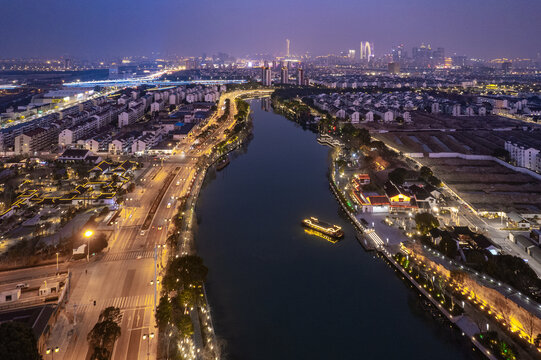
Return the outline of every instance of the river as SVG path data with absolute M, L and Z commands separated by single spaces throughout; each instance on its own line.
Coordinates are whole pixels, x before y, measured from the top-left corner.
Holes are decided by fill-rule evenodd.
M 355 238 L 353 228 L 343 215 L 329 188 L 327 178 L 329 149 L 317 143 L 315 134 L 303 129 L 279 115 L 261 110 L 261 100 L 253 100 L 252 104 L 254 124 L 254 138 L 247 146 L 247 151 L 233 155 L 230 165 L 220 172 L 209 172 L 197 204 L 198 227 L 196 238 L 198 250 L 209 270 L 207 289 L 217 335 L 224 340 L 228 359 L 425 359 L 451 360 L 475 358 L 467 344 L 453 331 L 435 321 L 420 308 L 417 294 L 406 285 L 382 259 L 364 251 Z M 305 233 L 299 222 L 307 216 L 315 216 L 343 227 L 346 235 L 341 242 L 334 244 Z

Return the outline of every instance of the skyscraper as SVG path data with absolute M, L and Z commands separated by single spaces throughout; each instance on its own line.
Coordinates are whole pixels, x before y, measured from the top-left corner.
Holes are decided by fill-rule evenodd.
M 374 48 L 373 43 L 371 43 L 367 41 L 365 42 L 361 41 L 360 44 L 360 60 L 371 61 L 374 55 Z
M 397 62 L 398 63 L 402 61 L 403 61 L 406 56 L 406 52 L 405 50 L 404 43 L 392 48 L 392 54 L 393 62 Z
M 281 83 L 284 84 L 288 84 L 288 68 L 286 66 L 282 66 L 281 71 Z
M 262 67 L 262 85 L 265 86 L 271 86 L 272 84 L 272 72 L 271 68 L 267 65 Z
M 286 39 L 286 57 L 290 57 L 290 40 L 288 39 Z
M 301 86 L 304 85 L 304 71 L 300 66 L 297 71 L 297 85 Z

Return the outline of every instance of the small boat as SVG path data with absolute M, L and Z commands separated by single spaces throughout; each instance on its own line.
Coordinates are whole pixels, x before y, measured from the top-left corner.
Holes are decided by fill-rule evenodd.
M 230 162 L 229 157 L 226 155 L 218 160 L 217 165 L 216 167 L 218 171 L 219 171 L 226 167 Z
M 344 234 L 340 226 L 335 225 L 327 223 L 318 219 L 314 217 L 312 217 L 303 220 L 302 223 L 305 226 L 315 230 L 321 233 L 337 238 L 341 238 Z

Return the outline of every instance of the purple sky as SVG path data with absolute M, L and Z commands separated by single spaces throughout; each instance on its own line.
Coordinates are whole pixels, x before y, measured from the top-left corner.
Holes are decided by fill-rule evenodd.
M 250 53 L 264 52 L 277 54 L 285 52 L 285 38 L 291 39 L 292 53 L 324 54 L 349 49 L 358 49 L 360 40 L 374 41 L 377 56 L 388 52 L 393 45 L 404 43 L 408 51 L 422 42 L 444 47 L 448 56 L 455 53 L 484 58 L 506 57 L 534 57 L 541 52 L 541 22 L 537 19 L 541 11 L 541 0 L 535 0 L 324 0 L 122 0 L 0 0 L 0 57 L 57 56 L 62 55 L 84 57 L 147 55 L 154 51 L 164 54 L 194 55 L 211 54 L 221 51 L 240 56 Z

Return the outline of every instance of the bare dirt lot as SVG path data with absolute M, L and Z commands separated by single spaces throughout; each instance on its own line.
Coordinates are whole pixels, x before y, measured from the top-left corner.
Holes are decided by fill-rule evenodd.
M 520 127 L 525 124 L 521 121 L 494 115 L 486 116 L 468 116 L 454 117 L 449 115 L 439 114 L 432 114 L 421 111 L 411 111 L 412 122 L 407 124 L 400 124 L 396 122 L 388 123 L 371 122 L 361 125 L 371 130 L 408 131 L 429 130 L 452 129 L 457 131 L 461 130 L 476 129 L 483 129 L 490 130 L 496 128 L 509 128 Z
M 493 161 L 474 161 L 455 158 L 436 159 L 424 157 L 421 162 L 430 167 L 442 180 L 465 200 L 478 210 L 501 210 L 508 211 L 515 209 L 521 212 L 537 212 L 541 210 L 541 182 L 527 175 L 515 172 Z
M 500 148 L 504 148 L 505 141 L 520 142 L 525 143 L 532 147 L 541 148 L 541 131 L 525 131 L 521 130 L 501 131 L 478 130 L 476 131 L 459 131 L 453 132 L 433 131 L 391 132 L 376 134 L 372 135 L 399 150 L 406 153 L 456 152 L 466 154 L 492 155 L 495 149 Z

